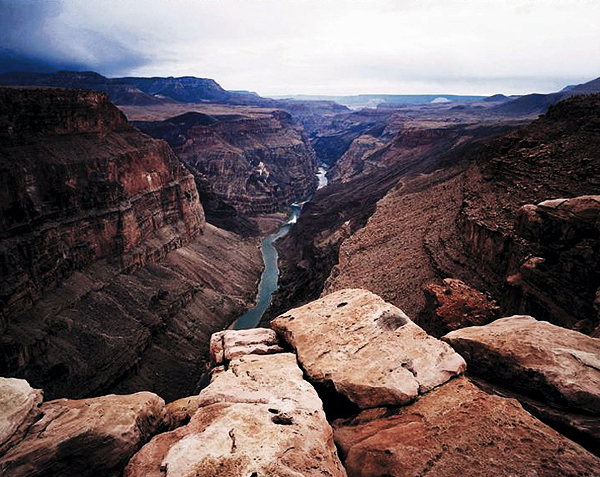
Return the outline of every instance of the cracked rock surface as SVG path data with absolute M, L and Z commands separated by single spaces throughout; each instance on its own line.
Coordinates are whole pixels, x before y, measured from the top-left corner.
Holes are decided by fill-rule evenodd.
M 336 292 L 302 307 L 291 310 L 272 321 L 271 326 L 295 349 L 300 364 L 311 380 L 322 383 L 332 383 L 335 389 L 363 409 L 385 405 L 402 405 L 414 400 L 418 395 L 423 394 L 464 372 L 466 365 L 462 357 L 446 344 L 429 335 L 413 322 L 399 309 L 370 292 L 358 289 L 349 289 Z
M 249 355 L 233 359 L 226 370 L 222 369 L 214 373 L 211 384 L 199 394 L 199 408 L 188 425 L 155 437 L 132 458 L 124 473 L 125 477 L 235 476 L 244 477 L 291 476 L 322 476 L 343 477 L 347 475 L 339 460 L 333 440 L 333 432 L 326 420 L 321 401 L 313 387 L 303 379 L 302 371 L 298 368 L 295 356 L 288 352 L 268 355 Z
M 112 395 L 80 400 L 59 399 L 42 404 L 34 418 L 28 419 L 26 431 L 18 442 L 12 442 L 12 446 L 0 459 L 0 475 L 14 477 L 45 476 L 61 477 L 78 476 L 119 476 L 127 461 L 139 447 L 160 429 L 164 422 L 166 412 L 163 400 L 153 393 L 141 392 L 131 395 Z
M 483 392 L 464 377 L 460 377 L 423 396 L 415 403 L 399 409 L 385 408 L 367 410 L 350 420 L 334 422 L 335 439 L 342 454 L 349 477 L 395 477 L 438 476 L 451 477 L 526 476 L 545 477 L 566 476 L 595 476 L 600 474 L 600 459 L 545 425 L 526 412 L 516 400 L 503 398 Z
M 501 382 L 547 401 L 572 410 L 600 415 L 600 340 L 531 317 L 518 315 L 497 320 L 485 326 L 464 328 L 445 335 L 443 339 L 448 342 L 464 356 L 468 363 L 470 371 L 478 375 L 490 377 L 497 382 Z

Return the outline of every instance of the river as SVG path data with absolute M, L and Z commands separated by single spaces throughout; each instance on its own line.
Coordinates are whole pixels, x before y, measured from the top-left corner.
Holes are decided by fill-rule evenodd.
M 271 304 L 273 294 L 278 288 L 279 269 L 278 268 L 278 253 L 274 245 L 275 241 L 285 236 L 296 222 L 301 212 L 303 206 L 309 199 L 302 202 L 295 203 L 291 205 L 291 213 L 287 222 L 283 225 L 273 234 L 268 237 L 262 239 L 261 246 L 264 268 L 259 285 L 259 289 L 255 306 L 239 318 L 232 324 L 231 328 L 236 330 L 253 328 L 258 325 L 264 313 Z M 328 169 L 322 165 L 318 169 L 316 174 L 319 181 L 317 189 L 320 189 L 326 186 L 328 181 L 325 175 Z

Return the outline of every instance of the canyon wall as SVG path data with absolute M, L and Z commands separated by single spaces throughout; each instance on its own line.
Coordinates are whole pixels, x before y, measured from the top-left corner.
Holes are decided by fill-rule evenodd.
M 464 166 L 485 141 L 511 129 L 509 125 L 456 126 L 443 128 L 403 128 L 400 123 L 387 125 L 387 130 L 376 138 L 370 132 L 358 137 L 327 176 L 334 177 L 327 187 L 318 191 L 310 202 L 306 204 L 297 225 L 277 245 L 282 257 L 280 287 L 274 298 L 273 306 L 266 319 L 284 311 L 288 307 L 315 299 L 322 293 L 329 276 L 337 277 L 341 269 L 336 263 L 344 264 L 345 256 L 354 256 L 356 251 L 340 253 L 340 247 L 344 241 L 362 229 L 378 207 L 378 202 L 392 189 L 403 186 L 412 176 L 423 177 L 437 170 Z M 386 268 L 374 267 L 368 262 L 362 262 L 362 271 L 356 273 L 362 277 L 360 286 L 368 287 L 365 281 L 373 269 L 374 275 Z M 419 214 L 427 215 L 431 210 L 429 206 L 423 207 L 418 204 L 412 204 L 408 215 Z M 381 234 L 377 241 L 383 245 L 393 237 L 385 227 L 376 231 Z M 357 152 L 354 145 L 361 141 L 372 142 L 373 148 L 362 148 Z M 399 245 L 394 241 L 395 245 L 390 247 L 390 253 L 395 253 Z M 393 299 L 381 289 L 376 290 L 387 299 Z M 351 282 L 345 282 L 347 286 L 352 286 Z
M 504 313 L 528 313 L 557 324 L 590 333 L 598 324 L 598 315 L 594 305 L 600 280 L 597 262 L 598 233 L 594 225 L 597 210 L 595 198 L 574 198 L 597 194 L 600 174 L 598 153 L 599 147 L 598 104 L 600 96 L 575 97 L 551 107 L 546 115 L 534 122 L 488 143 L 479 154 L 468 162 L 422 176 L 416 175 L 406 177 L 377 204 L 377 209 L 364 228 L 343 243 L 339 255 L 339 264 L 333 269 L 325 287 L 325 292 L 352 286 L 360 286 L 372 290 L 421 320 L 424 327 L 431 318 L 424 312 L 425 296 L 419 290 L 429 282 L 448 277 L 459 278 L 475 288 L 490 294 L 498 303 Z M 560 212 L 545 204 L 548 199 L 571 199 Z M 545 233 L 550 230 L 569 230 L 564 233 Z
M 227 113 L 206 114 L 191 112 L 159 122 L 136 122 L 137 127 L 149 134 L 166 140 L 194 174 L 209 222 L 225 227 L 242 231 L 249 227 L 243 222 L 244 218 L 277 212 L 284 206 L 311 194 L 316 188 L 316 159 L 303 130 L 292 118 L 290 114 L 279 110 L 240 110 L 232 109 Z
M 2 221 L 0 225 L 1 312 L 0 371 L 4 376 L 23 376 L 35 385 L 44 387 L 49 397 L 84 397 L 115 390 L 126 392 L 151 389 L 170 400 L 194 390 L 205 359 L 201 351 L 207 347 L 209 335 L 227 325 L 251 303 L 262 266 L 258 244 L 206 225 L 193 177 L 164 142 L 149 138 L 131 126 L 105 94 L 78 90 L 0 88 L 0 204 Z

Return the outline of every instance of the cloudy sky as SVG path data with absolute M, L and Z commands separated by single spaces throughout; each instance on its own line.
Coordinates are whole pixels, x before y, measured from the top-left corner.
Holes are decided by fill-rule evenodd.
M 513 94 L 556 91 L 566 85 L 584 82 L 600 76 L 600 0 L 168 0 L 0 0 L 0 71 L 53 71 L 59 69 L 93 70 L 108 76 L 196 76 L 213 78 L 227 89 L 253 90 L 263 95 L 388 93 L 405 94 L 434 93 Z

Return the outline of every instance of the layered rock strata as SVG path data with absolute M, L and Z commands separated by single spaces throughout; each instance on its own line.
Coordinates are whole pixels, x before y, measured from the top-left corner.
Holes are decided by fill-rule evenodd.
M 211 336 L 210 345 L 210 363 L 211 367 L 226 365 L 233 359 L 237 357 L 253 354 L 260 355 L 278 353 L 283 351 L 276 334 L 273 330 L 262 328 L 257 329 L 237 330 L 227 330 L 215 333 Z
M 244 228 L 239 215 L 244 217 L 275 212 L 294 201 L 309 196 L 316 188 L 316 159 L 303 130 L 292 118 L 290 114 L 279 110 L 256 110 L 245 112 L 234 110 L 229 114 L 206 114 L 191 112 L 160 122 L 151 123 L 137 122 L 138 127 L 149 134 L 167 140 L 194 174 L 209 220 L 223 226 Z
M 311 380 L 334 386 L 336 391 L 344 395 L 362 409 L 384 405 L 400 405 L 409 402 L 465 371 L 465 361 L 448 346 L 427 334 L 410 320 L 402 311 L 371 293 L 364 290 L 343 290 L 299 308 L 293 309 L 273 320 L 270 325 L 295 349 L 300 364 Z M 315 336 L 321 336 L 321 340 L 315 340 Z
M 208 350 L 210 334 L 224 328 L 253 301 L 262 266 L 258 243 L 206 225 L 192 176 L 164 142 L 151 139 L 133 128 L 103 94 L 70 89 L 0 89 L 1 114 L 0 175 L 0 315 L 0 374 L 25 378 L 34 386 L 44 388 L 48 398 L 93 396 L 109 392 L 155 391 L 170 401 L 194 393 Z
M 198 409 L 186 426 L 157 436 L 139 451 L 129 463 L 124 473 L 125 477 L 144 476 L 175 476 L 192 475 L 217 476 L 223 475 L 240 476 L 298 475 L 309 476 L 325 475 L 341 477 L 347 475 L 339 461 L 333 441 L 333 433 L 325 418 L 321 402 L 313 387 L 304 380 L 293 353 L 278 353 L 267 355 L 247 355 L 233 358 L 226 369 L 216 368 L 210 385 L 201 392 L 198 399 Z M 230 333 L 231 340 L 240 331 Z
M 30 399 L 22 400 L 13 398 L 25 395 L 22 380 L 0 378 L 0 401 L 4 403 L 3 410 L 13 417 L 18 415 L 20 423 L 17 428 L 25 431 L 14 432 L 3 446 L 4 451 L 0 459 L 0 470 L 3 475 L 14 477 L 37 476 L 116 476 L 120 474 L 127 461 L 150 437 L 161 429 L 166 415 L 164 401 L 152 393 L 144 392 L 126 396 L 112 395 L 82 400 L 68 400 L 64 399 L 46 402 L 40 405 L 37 398 L 41 393 L 30 388 L 29 397 L 33 393 L 36 413 L 32 414 L 29 404 Z M 12 425 L 17 422 L 11 418 Z
M 73 90 L 31 89 L 24 90 L 0 88 L 1 122 L 0 167 L 2 171 L 0 188 L 2 280 L 1 284 L 2 314 L 5 320 L 31 306 L 43 293 L 56 287 L 65 278 L 99 258 L 115 259 L 124 270 L 132 270 L 162 257 L 169 251 L 190 241 L 201 233 L 205 221 L 192 177 L 166 145 L 141 134 L 129 125 L 125 117 L 103 94 Z

